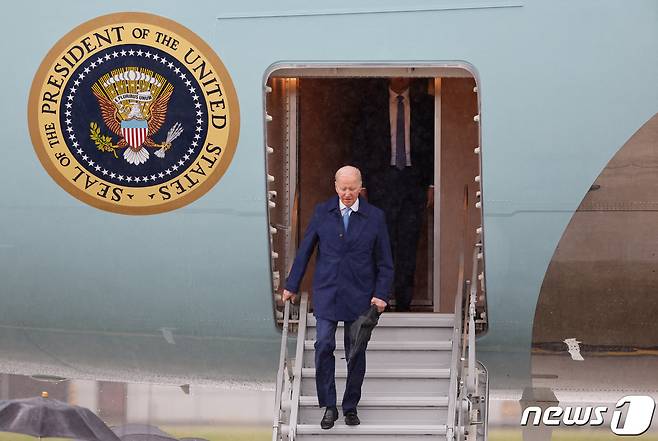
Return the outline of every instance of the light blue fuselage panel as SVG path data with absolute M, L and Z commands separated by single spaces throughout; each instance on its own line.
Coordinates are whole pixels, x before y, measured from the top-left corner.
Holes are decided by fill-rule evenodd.
M 521 384 L 528 375 L 534 309 L 546 268 L 565 227 L 586 192 L 607 162 L 632 134 L 657 111 L 658 95 L 658 4 L 653 1 L 475 1 L 441 0 L 404 3 L 388 1 L 335 2 L 314 8 L 303 2 L 233 2 L 153 3 L 80 1 L 57 4 L 49 2 L 14 2 L 5 8 L 5 24 L 0 31 L 6 56 L 2 67 L 3 104 L 1 112 L 3 143 L 0 176 L 0 357 L 7 360 L 4 371 L 46 370 L 45 363 L 53 364 L 53 373 L 110 378 L 113 370 L 94 371 L 95 361 L 106 361 L 128 376 L 148 378 L 146 372 L 160 369 L 173 380 L 189 376 L 200 381 L 210 379 L 274 379 L 279 337 L 272 318 L 263 135 L 263 75 L 271 64 L 284 61 L 363 62 L 465 61 L 476 68 L 481 102 L 482 176 L 489 332 L 479 343 L 480 357 L 491 366 L 494 388 Z M 34 73 L 52 45 L 78 24 L 107 13 L 133 10 L 158 14 L 179 22 L 203 38 L 222 59 L 235 85 L 240 105 L 240 138 L 233 161 L 223 178 L 199 200 L 172 212 L 145 216 L 118 215 L 93 208 L 70 196 L 49 177 L 34 153 L 27 127 L 26 102 Z

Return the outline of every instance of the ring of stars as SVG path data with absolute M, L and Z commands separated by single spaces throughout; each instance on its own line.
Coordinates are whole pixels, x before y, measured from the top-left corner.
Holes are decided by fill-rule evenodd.
M 182 167 L 189 161 L 200 142 L 203 129 L 203 107 L 199 99 L 200 97 L 191 81 L 184 72 L 165 57 L 142 50 L 127 50 L 124 49 L 100 56 L 96 59 L 80 73 L 71 86 L 66 97 L 65 111 L 66 135 L 75 151 L 90 168 L 120 182 L 133 183 L 144 183 L 151 182 L 167 177 Z M 196 126 L 191 146 L 180 160 L 165 170 L 152 175 L 124 175 L 109 171 L 98 164 L 85 154 L 72 128 L 71 111 L 77 90 L 83 79 L 93 70 L 100 66 L 106 61 L 122 57 L 135 55 L 157 61 L 164 67 L 168 68 L 183 81 L 194 101 L 196 116 Z

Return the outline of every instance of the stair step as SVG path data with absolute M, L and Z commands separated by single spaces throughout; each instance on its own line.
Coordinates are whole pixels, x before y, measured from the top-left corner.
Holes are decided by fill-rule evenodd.
M 383 368 L 450 368 L 452 343 L 448 341 L 434 342 L 419 342 L 415 341 L 401 342 L 379 341 L 368 345 L 367 356 L 367 363 L 371 366 L 377 366 Z M 303 366 L 308 368 L 315 367 L 315 360 L 314 341 L 306 340 L 304 343 Z M 336 342 L 335 361 L 337 369 L 344 369 L 346 365 L 343 342 Z
M 446 395 L 450 389 L 450 379 L 431 379 L 433 380 L 414 378 L 409 379 L 397 378 L 366 378 L 362 386 L 362 392 L 364 396 L 379 396 L 386 395 L 409 396 L 433 396 L 433 397 Z M 312 395 L 316 394 L 316 381 L 315 377 L 310 377 L 301 379 L 301 393 L 307 395 Z M 346 386 L 346 378 L 336 378 L 336 391 L 338 395 L 342 395 Z
M 363 396 L 382 395 L 409 396 L 442 396 L 448 394 L 450 385 L 450 369 L 368 369 L 362 387 Z M 304 368 L 302 371 L 301 390 L 302 395 L 316 395 L 316 373 L 314 368 Z M 340 396 L 345 391 L 347 371 L 343 369 L 336 372 L 336 391 Z
M 385 313 L 379 317 L 378 327 L 445 327 L 454 328 L 454 314 L 426 313 Z M 316 327 L 316 317 L 312 314 L 308 314 L 307 319 L 307 327 Z M 343 322 L 339 322 L 338 327 L 344 327 Z
M 414 407 L 412 406 L 379 408 L 360 406 L 358 412 L 362 424 L 375 425 L 405 425 L 410 426 L 425 425 L 429 425 L 447 421 L 448 410 L 447 406 L 441 407 L 437 406 L 433 407 Z M 312 425 L 319 424 L 324 414 L 324 409 L 316 407 L 303 407 L 299 409 L 298 418 L 299 424 L 305 424 Z M 344 418 L 340 409 L 338 410 L 341 414 L 338 421 L 343 422 Z
M 383 340 L 394 341 L 435 341 L 450 340 L 453 335 L 453 327 L 417 326 L 378 326 L 373 331 L 371 341 L 379 341 Z M 307 339 L 312 340 L 316 339 L 316 327 L 307 327 Z M 342 326 L 336 329 L 336 341 L 343 341 L 344 337 L 344 329 Z
M 364 407 L 374 407 L 378 408 L 395 407 L 448 407 L 448 396 L 434 397 L 419 397 L 415 396 L 411 397 L 387 396 L 369 396 L 361 399 L 359 403 L 359 410 Z M 302 395 L 299 399 L 300 407 L 317 406 L 319 405 L 317 396 L 312 396 Z M 342 400 L 339 396 L 337 406 L 342 405 Z
M 347 434 L 341 434 L 331 433 L 336 429 L 335 428 L 325 431 L 326 433 L 298 434 L 295 439 L 297 441 L 312 441 L 316 440 L 329 441 L 410 441 L 445 441 L 446 437 L 445 433 L 437 435 L 438 434 L 420 434 L 402 435 L 362 434 L 358 432 Z
M 323 430 L 319 424 L 301 424 L 297 426 L 297 435 L 370 435 L 389 436 L 396 437 L 410 435 L 445 435 L 446 431 L 446 425 L 373 425 L 363 424 L 356 426 L 347 426 L 337 421 L 334 427 L 328 430 Z
M 448 415 L 448 397 L 394 397 L 390 396 L 384 397 L 377 397 L 369 396 L 359 401 L 359 417 L 363 424 L 396 424 L 417 425 L 432 424 L 447 421 Z M 307 396 L 309 397 L 300 397 L 299 408 L 299 424 L 318 424 L 324 414 L 324 408 L 318 407 L 318 397 Z M 343 421 L 342 412 L 340 408 L 341 403 L 339 400 L 338 404 L 340 416 L 339 420 Z
M 403 342 L 389 341 L 374 341 L 368 343 L 368 351 L 450 351 L 452 348 L 452 341 L 407 341 Z M 314 350 L 314 340 L 305 340 L 304 345 L 304 350 Z M 336 351 L 344 351 L 344 342 L 340 341 L 336 341 Z
M 369 348 L 367 352 L 367 364 L 370 366 L 377 366 L 383 368 L 413 369 L 426 368 L 439 368 L 446 369 L 450 367 L 451 361 L 451 351 L 425 350 L 372 350 Z M 302 368 L 315 368 L 315 354 L 313 349 L 308 349 L 304 351 L 302 363 Z M 346 367 L 346 363 L 344 351 L 335 351 L 335 362 L 336 370 L 344 370 Z
M 413 378 L 421 378 L 426 379 L 431 378 L 450 379 L 450 369 L 390 369 L 368 368 L 365 375 L 365 379 L 372 378 L 402 378 L 406 379 Z M 314 368 L 302 368 L 302 378 L 312 377 L 315 378 L 316 372 Z M 346 378 L 348 372 L 344 369 L 334 371 L 336 378 Z

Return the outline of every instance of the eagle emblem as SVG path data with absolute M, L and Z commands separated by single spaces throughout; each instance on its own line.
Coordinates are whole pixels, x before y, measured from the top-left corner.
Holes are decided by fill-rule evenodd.
M 156 148 L 155 155 L 164 159 L 165 152 L 171 148 L 173 142 L 183 131 L 181 124 L 177 122 L 170 129 L 163 143 L 158 143 L 151 138 L 160 130 L 166 119 L 167 107 L 174 88 L 164 77 L 148 69 L 135 67 L 125 67 L 115 69 L 99 78 L 92 86 L 92 91 L 97 100 L 105 126 L 120 139 L 115 145 L 111 136 L 101 134 L 98 124 L 93 121 L 90 125 L 90 137 L 100 151 L 112 153 L 118 160 L 117 149 L 124 149 L 123 157 L 129 164 L 138 165 L 145 163 L 151 157 L 147 148 Z

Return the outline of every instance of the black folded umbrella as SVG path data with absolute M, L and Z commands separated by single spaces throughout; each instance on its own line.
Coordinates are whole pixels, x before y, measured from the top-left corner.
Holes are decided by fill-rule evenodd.
M 353 322 L 350 328 L 350 350 L 347 359 L 348 363 L 355 355 L 364 350 L 371 337 L 374 328 L 377 324 L 381 314 L 378 310 L 376 305 L 371 305 L 370 308 Z
M 88 441 L 121 441 L 101 419 L 90 410 L 86 408 L 69 404 L 58 400 L 48 398 L 46 392 L 40 397 L 0 401 L 0 431 L 19 433 L 39 437 L 75 438 Z

